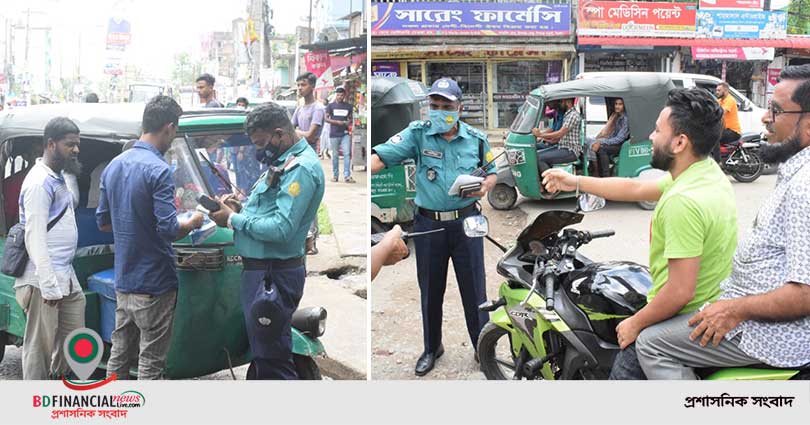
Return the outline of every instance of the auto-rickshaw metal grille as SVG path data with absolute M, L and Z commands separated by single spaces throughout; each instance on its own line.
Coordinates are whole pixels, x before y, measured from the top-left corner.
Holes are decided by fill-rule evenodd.
M 224 250 L 221 248 L 175 248 L 175 255 L 176 265 L 179 270 L 194 271 L 220 271 L 224 269 L 225 261 Z

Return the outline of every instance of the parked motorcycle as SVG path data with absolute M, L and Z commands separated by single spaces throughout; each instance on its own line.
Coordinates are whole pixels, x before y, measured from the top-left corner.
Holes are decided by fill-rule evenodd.
M 760 145 L 760 135 L 756 133 L 750 133 L 742 136 L 739 140 L 729 143 L 720 145 L 721 160 L 720 165 L 722 169 L 736 180 L 743 183 L 749 183 L 755 181 L 763 172 L 765 165 L 759 156 L 758 152 Z
M 613 236 L 615 231 L 582 231 L 566 227 L 581 222 L 584 216 L 579 211 L 590 211 L 604 206 L 604 199 L 582 194 L 577 211 L 547 211 L 541 214 L 520 233 L 514 246 L 507 250 L 497 266 L 497 272 L 506 278 L 499 291 L 499 298 L 480 305 L 480 309 L 491 313 L 491 321 L 482 329 L 477 348 L 481 368 L 488 380 L 514 379 L 607 379 L 619 347 L 615 330 L 617 324 L 645 306 L 652 279 L 646 267 L 632 262 L 624 261 L 593 262 L 580 253 L 579 248 L 595 239 Z M 783 380 L 810 377 L 808 370 L 792 369 L 777 369 L 765 366 L 755 367 L 698 370 L 698 375 L 705 379 L 760 379 Z

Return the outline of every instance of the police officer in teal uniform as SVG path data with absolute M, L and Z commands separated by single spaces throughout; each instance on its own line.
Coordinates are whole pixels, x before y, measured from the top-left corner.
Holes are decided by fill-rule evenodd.
M 374 149 L 371 159 L 372 173 L 378 172 L 389 165 L 393 166 L 412 158 L 417 164 L 415 205 L 419 206 L 414 221 L 414 231 L 418 232 L 442 228 L 446 231 L 414 238 L 417 264 L 417 277 L 420 289 L 424 343 L 424 350 L 415 367 L 415 375 L 422 376 L 434 368 L 435 360 L 445 352 L 442 343 L 442 306 L 446 285 L 449 258 L 452 258 L 464 308 L 468 332 L 474 349 L 477 345 L 478 335 L 488 319 L 487 313 L 478 311 L 478 306 L 486 300 L 486 289 L 483 252 L 483 238 L 468 238 L 463 231 L 463 219 L 480 213 L 479 199 L 496 184 L 496 166 L 490 163 L 484 171 L 487 175 L 479 190 L 466 197 L 447 195 L 458 175 L 468 174 L 490 162 L 493 156 L 484 133 L 460 121 L 462 93 L 457 83 L 450 78 L 442 78 L 434 82 L 429 93 L 429 121 L 414 121 L 405 129 Z
M 265 379 L 296 379 L 297 375 L 292 357 L 291 318 L 303 294 L 305 278 L 305 241 L 309 227 L 315 218 L 324 193 L 324 175 L 317 156 L 305 139 L 296 141 L 294 129 L 284 108 L 274 103 L 267 103 L 248 113 L 245 125 L 247 134 L 256 148 L 256 159 L 268 166 L 268 170 L 260 176 L 243 208 L 232 195 L 220 198 L 220 210 L 209 215 L 218 226 L 233 228 L 235 245 L 243 261 L 240 296 L 251 350 L 254 356 L 248 378 Z

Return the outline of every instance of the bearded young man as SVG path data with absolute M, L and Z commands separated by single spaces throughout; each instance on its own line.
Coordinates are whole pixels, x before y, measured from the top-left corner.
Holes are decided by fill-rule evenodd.
M 634 343 L 642 330 L 679 314 L 691 313 L 720 296 L 719 283 L 729 275 L 737 231 L 736 208 L 734 193 L 729 181 L 717 164 L 709 156 L 723 129 L 723 110 L 708 91 L 696 88 L 672 90 L 665 108 L 660 113 L 650 137 L 653 144 L 652 166 L 669 173 L 657 181 L 644 181 L 626 178 L 599 178 L 574 176 L 559 169 L 548 170 L 542 175 L 547 191 L 574 191 L 579 184 L 579 190 L 617 201 L 658 201 L 652 218 L 649 262 L 653 285 L 649 292 L 647 305 L 634 315 L 620 322 L 616 329 L 621 352 L 616 357 L 610 379 L 645 379 L 637 360 Z
M 75 329 L 84 327 L 85 298 L 72 265 L 76 250 L 78 235 L 74 213 L 75 199 L 66 178 L 69 173 L 75 176 L 81 172 L 78 158 L 80 141 L 79 130 L 75 123 L 64 116 L 50 119 L 44 130 L 44 152 L 24 179 L 19 199 L 20 221 L 25 227 L 25 244 L 29 257 L 29 261 L 22 276 L 16 279 L 14 287 L 16 300 L 26 314 L 26 327 L 24 337 L 22 361 L 23 365 L 23 380 L 40 380 L 58 377 L 70 371 L 63 352 L 63 342 L 66 336 Z

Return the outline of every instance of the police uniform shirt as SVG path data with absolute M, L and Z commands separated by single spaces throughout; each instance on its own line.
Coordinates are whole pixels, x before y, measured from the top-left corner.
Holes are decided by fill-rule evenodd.
M 459 129 L 454 138 L 449 142 L 436 131 L 431 129 L 429 121 L 413 121 L 408 127 L 392 137 L 385 143 L 375 147 L 374 151 L 387 167 L 397 165 L 408 159 L 413 159 L 417 162 L 416 181 L 416 196 L 414 202 L 420 207 L 437 211 L 447 211 L 461 209 L 475 202 L 476 198 L 464 198 L 447 194 L 459 175 L 469 174 L 482 165 L 492 160 L 493 156 L 485 134 L 463 122 L 458 121 Z M 496 173 L 496 167 L 494 163 L 485 168 L 487 175 Z M 484 158 L 479 157 L 479 142 L 483 144 Z
M 287 165 L 276 188 L 269 187 L 266 182 L 267 172 L 263 173 L 253 188 L 247 202 L 240 213 L 231 215 L 231 224 L 234 230 L 235 247 L 241 256 L 259 259 L 288 259 L 303 256 L 308 229 L 315 218 L 324 193 L 324 174 L 316 154 L 305 139 L 301 139 L 272 164 L 280 168 L 292 154 L 296 159 Z

